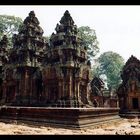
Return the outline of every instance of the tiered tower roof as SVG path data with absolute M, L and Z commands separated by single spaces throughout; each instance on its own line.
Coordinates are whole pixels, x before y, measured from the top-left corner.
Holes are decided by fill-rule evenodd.
M 129 78 L 133 77 L 135 75 L 136 76 L 137 74 L 137 78 L 140 79 L 140 60 L 138 60 L 135 56 L 131 55 L 131 56 L 128 60 L 123 68 L 122 72 L 121 73 L 122 80 L 123 80 L 125 84 L 127 82 Z
M 19 28 L 19 33 L 13 35 L 13 45 L 14 47 L 10 56 L 11 56 L 11 60 L 15 59 L 13 60 L 15 61 L 11 61 L 11 63 L 16 63 L 22 65 L 22 64 L 25 65 L 33 66 L 38 65 L 38 58 L 40 59 L 41 54 L 43 49 L 45 45 L 45 41 L 43 37 L 43 29 L 38 25 L 40 24 L 36 16 L 35 15 L 34 11 L 31 11 L 27 17 L 25 19 L 20 29 Z

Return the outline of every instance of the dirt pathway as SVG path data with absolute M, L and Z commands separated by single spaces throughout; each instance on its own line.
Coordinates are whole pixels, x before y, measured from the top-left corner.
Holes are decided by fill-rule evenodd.
M 75 134 L 82 135 L 119 135 L 139 135 L 140 133 L 140 120 L 136 119 L 129 119 L 131 120 L 126 119 L 122 119 L 116 122 L 104 124 L 101 125 L 88 128 L 84 128 L 77 130 L 70 129 L 58 128 L 46 126 L 32 126 L 22 123 L 18 124 L 14 123 L 9 123 L 11 124 L 0 122 L 0 134 L 5 135 L 37 135 L 35 134 L 44 135 L 77 135 Z

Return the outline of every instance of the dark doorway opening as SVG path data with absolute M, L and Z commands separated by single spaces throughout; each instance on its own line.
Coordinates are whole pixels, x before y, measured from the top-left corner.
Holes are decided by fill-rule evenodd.
M 132 99 L 133 105 L 133 109 L 138 109 L 138 105 L 139 107 L 138 102 L 138 98 L 134 98 Z

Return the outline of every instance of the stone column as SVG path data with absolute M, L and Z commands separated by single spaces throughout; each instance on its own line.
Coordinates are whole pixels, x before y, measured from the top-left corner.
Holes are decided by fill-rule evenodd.
M 15 87 L 15 91 L 14 102 L 16 102 L 18 94 L 18 80 L 16 78 L 15 83 L 16 83 Z
M 129 95 L 127 98 L 127 103 L 128 109 L 132 109 L 132 104 L 131 97 Z
M 29 85 L 28 84 L 28 77 L 29 79 L 28 75 L 28 71 L 29 70 L 25 69 L 25 73 L 24 84 L 24 98 L 26 99 L 24 99 L 26 103 L 27 103 L 29 99 L 27 99 L 28 95 L 29 95 L 28 90 L 29 89 L 27 89 Z
M 64 90 L 65 86 L 65 80 L 63 76 L 62 86 L 62 90 L 61 97 L 63 98 L 65 95 L 65 88 Z M 65 105 L 64 106 L 64 101 L 63 99 L 61 104 L 63 104 L 60 106 L 64 107 Z
M 89 85 L 87 87 L 87 100 L 88 104 L 92 106 L 92 103 L 90 98 L 90 94 Z
M 19 88 L 20 84 L 19 79 L 17 79 L 16 82 L 17 83 L 16 86 L 16 96 L 15 94 L 16 97 L 15 102 L 18 103 L 19 102 L 20 90 L 20 86 Z M 18 98 L 17 99 L 17 97 L 18 97 Z
M 44 102 L 49 99 L 48 92 L 48 83 L 46 83 L 46 80 L 48 79 L 44 79 L 43 82 L 43 89 L 41 98 L 43 101 Z
M 124 109 L 128 109 L 127 106 L 127 98 L 128 97 L 124 96 L 124 104 L 123 102 L 124 106 Z
M 61 97 L 64 97 L 64 93 L 65 83 L 65 81 L 63 77 L 62 86 L 62 90 Z
M 59 87 L 58 92 L 59 90 L 58 96 L 59 100 L 62 96 L 63 98 L 63 92 L 62 94 L 63 90 L 63 80 L 61 79 L 59 79 L 58 85 L 59 83 L 58 89 Z
M 86 82 L 85 91 L 86 104 L 88 104 L 88 93 L 86 92 L 88 92 L 87 88 L 87 84 Z
M 6 93 L 7 89 L 6 91 L 7 87 L 6 89 L 6 83 L 4 83 L 2 87 L 3 91 L 2 98 L 1 102 L 2 104 L 6 102 L 6 95 L 7 97 Z
M 23 73 L 22 75 L 21 73 L 21 78 L 19 86 L 20 88 L 20 93 L 21 99 L 22 101 L 25 96 L 25 73 Z
M 81 82 L 77 81 L 77 96 L 78 100 L 81 99 L 80 94 L 80 83 Z
M 76 97 L 76 80 L 77 79 L 73 78 L 72 83 L 74 83 L 72 86 L 72 91 L 73 97 Z
M 22 89 L 23 93 L 23 96 L 26 96 L 26 81 L 27 75 L 27 71 L 25 69 L 24 78 L 22 81 L 22 83 L 24 87 L 24 89 Z
M 36 96 L 34 93 L 34 87 L 33 80 L 34 80 L 32 76 L 31 77 L 32 73 L 30 70 L 30 74 L 28 76 L 28 89 L 29 95 L 30 97 L 35 96 Z
M 68 95 L 71 100 L 72 97 L 72 89 L 71 91 L 72 87 L 72 79 L 71 72 L 69 73 L 69 77 L 68 90 Z

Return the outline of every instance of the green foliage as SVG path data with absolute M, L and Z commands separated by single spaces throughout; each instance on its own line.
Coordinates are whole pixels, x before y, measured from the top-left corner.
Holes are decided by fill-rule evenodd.
M 0 15 L 0 31 L 1 33 L 12 34 L 15 32 L 17 32 L 19 27 L 22 23 L 23 22 L 21 18 L 13 16 L 5 15 Z
M 18 30 L 21 26 L 23 21 L 22 20 L 21 18 L 13 16 L 7 15 L 0 15 L 0 40 L 2 38 L 4 34 L 7 35 L 7 36 L 9 39 L 11 45 L 11 38 L 13 34 L 18 32 Z
M 43 36 L 44 40 L 47 42 L 49 42 L 50 36 Z
M 84 45 L 87 49 L 88 57 L 90 60 L 95 56 L 97 55 L 98 52 L 99 54 L 99 46 L 98 48 L 99 43 L 98 43 L 96 35 L 95 30 L 90 28 L 91 27 L 86 26 L 82 26 L 78 28 L 78 35 L 83 41 Z
M 100 57 L 98 59 L 99 63 L 99 67 L 98 65 L 96 72 L 98 72 L 95 74 L 100 75 L 101 75 L 105 74 L 107 78 L 107 84 L 109 89 L 116 89 L 120 83 L 121 82 L 120 71 L 121 71 L 123 66 L 124 66 L 124 59 L 118 54 L 111 51 L 107 52 L 106 52 L 100 55 Z
M 96 67 L 93 67 L 91 71 L 91 75 L 93 79 L 94 76 L 96 76 L 98 77 L 97 68 Z

